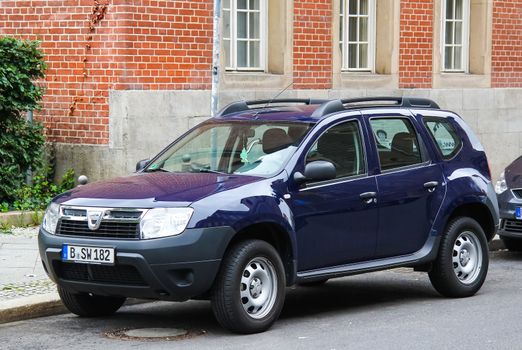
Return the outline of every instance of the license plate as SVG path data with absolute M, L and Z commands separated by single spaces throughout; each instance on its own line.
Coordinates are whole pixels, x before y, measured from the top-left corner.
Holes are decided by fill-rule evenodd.
M 516 219 L 521 220 L 522 220 L 522 207 L 516 207 L 515 213 Z
M 114 260 L 115 252 L 114 248 L 90 247 L 64 244 L 62 248 L 62 261 L 71 262 L 81 263 L 100 264 L 114 264 Z

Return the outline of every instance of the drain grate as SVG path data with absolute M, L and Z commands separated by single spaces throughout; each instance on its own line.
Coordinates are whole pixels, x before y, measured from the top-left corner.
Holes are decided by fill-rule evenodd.
M 206 334 L 206 331 L 202 330 L 189 330 L 178 328 L 140 328 L 136 329 L 126 328 L 105 332 L 103 336 L 113 339 L 140 341 L 172 341 L 188 339 L 198 336 Z

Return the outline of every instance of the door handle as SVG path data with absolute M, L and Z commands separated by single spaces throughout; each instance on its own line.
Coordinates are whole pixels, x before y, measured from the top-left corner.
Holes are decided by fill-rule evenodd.
M 439 184 L 438 181 L 432 181 L 424 183 L 424 188 L 428 190 L 428 192 L 433 192 L 438 185 Z
M 376 203 L 377 199 L 376 200 L 377 193 L 375 192 L 365 192 L 360 194 L 360 199 L 364 201 L 365 203 L 369 204 L 373 202 Z

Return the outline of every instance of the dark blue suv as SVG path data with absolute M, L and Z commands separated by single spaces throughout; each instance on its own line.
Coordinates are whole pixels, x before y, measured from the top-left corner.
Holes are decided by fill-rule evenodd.
M 181 301 L 193 298 L 209 298 L 218 323 L 234 332 L 249 333 L 267 330 L 278 317 L 283 306 L 286 286 L 320 284 L 331 278 L 397 267 L 410 267 L 426 272 L 437 291 L 447 297 L 466 297 L 477 293 L 485 280 L 489 262 L 487 243 L 495 235 L 498 224 L 498 207 L 486 156 L 480 142 L 462 119 L 452 112 L 440 110 L 435 102 L 421 98 L 382 97 L 338 100 L 283 99 L 268 101 L 241 101 L 225 107 L 218 116 L 198 125 L 170 145 L 153 159 L 139 162 L 135 175 L 78 187 L 55 198 L 48 208 L 39 235 L 40 254 L 46 271 L 57 284 L 60 296 L 70 311 L 81 316 L 100 316 L 114 313 L 128 297 Z

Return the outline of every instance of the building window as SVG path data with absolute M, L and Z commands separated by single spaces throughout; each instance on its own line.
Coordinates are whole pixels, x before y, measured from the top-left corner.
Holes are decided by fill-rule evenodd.
M 376 0 L 341 0 L 340 7 L 340 43 L 342 58 L 342 70 L 349 71 L 365 71 L 374 72 L 375 43 L 375 25 L 376 21 L 375 4 Z
M 263 71 L 266 69 L 266 54 L 267 0 L 223 0 L 223 38 L 225 54 L 226 70 L 232 70 Z
M 442 27 L 443 53 L 442 57 L 443 63 L 442 68 L 447 72 L 468 72 L 469 40 L 469 11 L 470 5 L 469 0 L 445 0 L 443 3 L 443 22 Z

